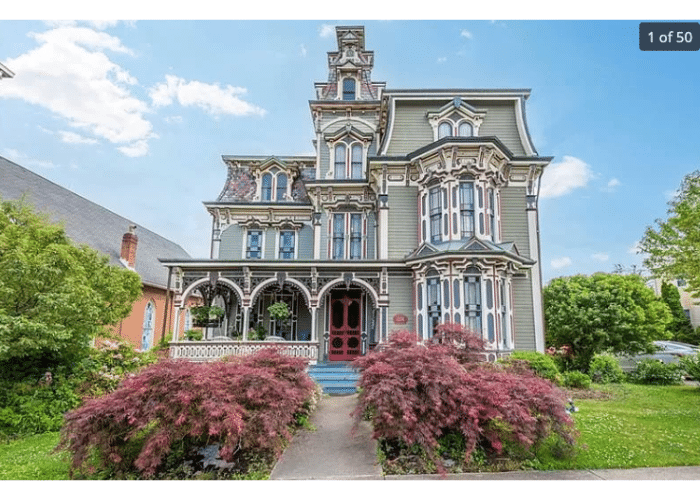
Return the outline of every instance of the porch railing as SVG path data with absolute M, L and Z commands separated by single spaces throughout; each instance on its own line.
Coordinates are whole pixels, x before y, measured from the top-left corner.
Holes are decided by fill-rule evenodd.
M 315 362 L 318 358 L 318 344 L 304 341 L 258 341 L 206 340 L 204 341 L 179 341 L 170 343 L 170 357 L 176 359 L 180 358 L 195 361 L 211 361 L 228 355 L 241 356 L 248 355 L 265 348 L 274 347 L 282 354 L 294 357 L 301 357 Z

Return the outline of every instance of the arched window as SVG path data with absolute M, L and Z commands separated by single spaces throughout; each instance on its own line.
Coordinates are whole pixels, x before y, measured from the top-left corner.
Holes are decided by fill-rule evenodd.
M 356 83 L 354 78 L 348 78 L 343 78 L 343 100 L 347 101 L 348 100 L 355 100 L 355 87 Z
M 141 350 L 146 351 L 150 349 L 153 343 L 153 338 L 155 318 L 155 307 L 153 301 L 149 301 L 145 309 L 144 315 L 142 335 L 142 341 Z
M 334 161 L 335 167 L 335 179 L 346 179 L 346 148 L 344 144 L 338 144 L 335 148 L 335 157 Z
M 270 172 L 263 174 L 261 182 L 261 193 L 260 198 L 262 202 L 280 201 L 284 200 L 287 194 L 288 180 L 287 175 L 280 172 L 275 168 Z
M 284 200 L 287 190 L 287 176 L 282 173 L 278 174 L 276 179 L 277 183 L 276 190 L 276 200 L 279 201 Z
M 473 129 L 471 124 L 467 122 L 462 122 L 459 126 L 458 131 L 458 135 L 461 137 L 471 137 L 473 134 Z
M 439 139 L 453 135 L 452 130 L 453 132 L 453 127 L 451 123 L 449 122 L 443 122 L 439 124 L 438 133 L 438 139 Z
M 363 178 L 362 165 L 362 153 L 363 147 L 359 144 L 354 144 L 351 149 L 351 179 L 358 179 Z
M 481 274 L 478 268 L 471 266 L 465 270 L 464 310 L 465 318 L 465 327 L 475 333 L 480 334 L 482 329 L 481 311 L 482 307 L 481 294 Z
M 349 147 L 344 143 L 337 144 L 334 149 L 334 179 L 364 179 L 363 162 L 364 148 L 361 143 L 355 142 Z
M 260 198 L 264 201 L 272 201 L 272 174 L 265 174 L 262 178 L 262 189 Z

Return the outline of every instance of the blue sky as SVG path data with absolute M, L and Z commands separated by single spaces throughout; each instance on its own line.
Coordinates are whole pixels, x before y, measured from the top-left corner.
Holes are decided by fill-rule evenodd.
M 217 199 L 227 175 L 220 155 L 312 154 L 312 124 L 307 100 L 314 98 L 313 83 L 327 79 L 326 52 L 336 50 L 334 25 L 364 24 L 367 49 L 375 52 L 374 80 L 387 82 L 387 88 L 531 88 L 526 119 L 538 154 L 556 157 L 544 175 L 540 212 L 543 274 L 545 281 L 557 276 L 613 270 L 615 264 L 639 265 L 642 258 L 633 251 L 646 226 L 665 216 L 668 202 L 686 174 L 700 168 L 700 91 L 700 52 L 641 52 L 638 47 L 638 21 L 492 21 L 487 18 L 474 21 L 381 21 L 345 20 L 273 21 L 169 21 L 85 22 L 0 21 L 0 61 L 16 73 L 14 78 L 0 80 L 0 154 L 182 245 L 194 257 L 208 257 L 211 220 L 201 202 Z

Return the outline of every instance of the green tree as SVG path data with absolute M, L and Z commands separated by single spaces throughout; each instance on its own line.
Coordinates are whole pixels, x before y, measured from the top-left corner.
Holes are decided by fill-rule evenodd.
M 685 313 L 682 305 L 680 301 L 680 293 L 677 287 L 667 282 L 663 282 L 661 288 L 661 298 L 666 303 L 670 310 L 672 315 L 672 320 L 668 328 L 672 335 L 675 341 L 697 344 L 699 339 L 689 319 Z
M 623 275 L 598 273 L 591 276 L 580 275 L 553 279 L 545 288 L 543 296 L 546 327 L 546 341 L 548 346 L 569 345 L 573 351 L 573 368 L 587 372 L 594 354 L 610 350 L 623 353 L 636 353 L 652 350 L 652 341 L 669 337 L 666 329 L 671 320 L 671 314 L 665 303 L 655 296 L 654 292 L 645 286 L 643 278 L 637 275 Z
M 648 255 L 644 261 L 645 266 L 652 271 L 655 276 L 668 279 L 684 278 L 687 282 L 687 290 L 696 297 L 700 297 L 700 171 L 695 171 L 684 178 L 679 193 L 669 204 L 667 221 L 656 220 L 657 228 L 648 227 L 639 245 L 640 251 Z
M 49 223 L 46 218 L 35 213 L 23 202 L 0 202 L 0 376 L 18 380 L 28 376 L 36 376 L 59 367 L 69 368 L 86 355 L 92 339 L 108 333 L 104 326 L 115 323 L 129 314 L 133 301 L 139 296 L 141 288 L 140 279 L 136 273 L 110 265 L 107 257 L 86 246 L 74 246 L 60 226 Z

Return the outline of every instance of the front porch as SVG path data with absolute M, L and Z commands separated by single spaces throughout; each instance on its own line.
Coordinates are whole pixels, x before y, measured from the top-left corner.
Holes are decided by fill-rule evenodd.
M 170 269 L 177 292 L 174 298 L 176 332 L 198 327 L 189 322 L 193 316 L 187 306 L 189 297 L 198 297 L 205 307 L 223 311 L 215 324 L 202 325 L 201 340 L 192 340 L 177 334 L 170 345 L 170 357 L 203 362 L 226 356 L 244 356 L 269 347 L 275 347 L 284 354 L 309 360 L 311 364 L 349 360 L 365 354 L 374 346 L 386 340 L 388 332 L 388 294 L 385 286 L 388 272 L 386 266 L 337 263 L 286 263 L 284 270 L 279 268 L 279 262 L 262 262 L 257 265 L 240 266 L 229 262 L 179 262 Z M 281 306 L 289 314 L 281 320 L 271 312 Z

